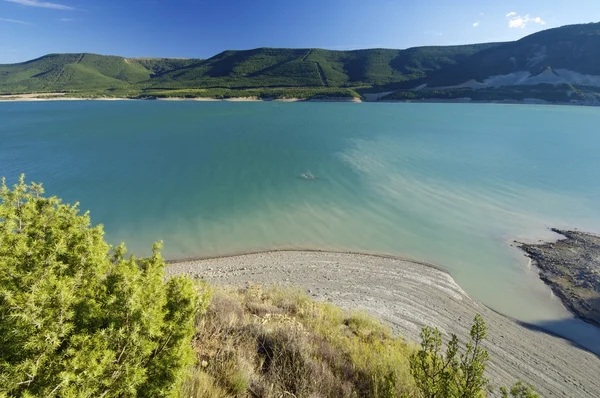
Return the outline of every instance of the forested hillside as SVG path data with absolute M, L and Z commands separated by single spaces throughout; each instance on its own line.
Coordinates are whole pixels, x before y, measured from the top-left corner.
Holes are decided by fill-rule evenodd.
M 81 54 L 50 54 L 37 59 L 18 64 L 0 65 L 0 93 L 58 92 L 65 91 L 77 91 L 104 90 L 129 87 L 148 80 L 153 76 L 159 75 L 168 71 L 184 67 L 192 62 L 191 60 L 167 59 L 129 59 L 121 57 L 79 53 Z
M 334 51 L 318 49 L 280 49 L 264 48 L 242 51 L 226 51 L 206 60 L 194 59 L 129 59 L 121 57 L 90 54 L 53 54 L 20 64 L 0 65 L 0 91 L 8 93 L 135 88 L 145 89 L 154 88 L 168 89 L 201 88 L 229 88 L 233 89 L 291 87 L 343 87 L 384 86 L 425 77 L 431 72 L 455 65 L 483 49 L 492 48 L 495 44 L 448 47 L 423 47 L 404 50 L 375 49 L 351 51 Z
M 568 70 L 590 75 L 600 75 L 600 22 L 590 24 L 574 25 L 545 30 L 525 37 L 515 42 L 505 43 L 499 46 L 479 52 L 458 66 L 448 68 L 429 78 L 427 82 L 429 86 L 445 86 L 459 84 L 471 79 L 482 81 L 491 76 L 508 74 L 523 71 L 529 72 L 534 76 L 549 70 Z
M 465 46 L 445 47 L 422 47 L 405 50 L 376 49 L 349 51 L 335 51 L 319 49 L 280 49 L 262 48 L 244 51 L 226 51 L 207 60 L 179 70 L 174 70 L 150 80 L 151 87 L 189 88 L 211 87 L 242 88 L 273 87 L 343 87 L 384 86 L 425 77 L 432 71 L 436 71 L 459 63 L 481 50 L 495 47 L 496 43 Z
M 49 93 L 65 93 L 77 97 L 100 97 L 104 96 L 142 98 L 177 97 L 250 97 L 269 98 L 360 97 L 367 93 L 394 92 L 383 99 L 407 100 L 422 99 L 520 100 L 526 98 L 537 98 L 552 101 L 598 101 L 600 88 L 600 22 L 560 27 L 536 33 L 514 42 L 450 46 L 416 47 L 403 50 L 377 49 L 338 51 L 319 49 L 298 49 L 264 48 L 240 51 L 225 51 L 208 59 L 173 59 L 155 58 L 133 59 L 92 54 L 53 54 L 20 64 L 0 65 L 0 94 Z

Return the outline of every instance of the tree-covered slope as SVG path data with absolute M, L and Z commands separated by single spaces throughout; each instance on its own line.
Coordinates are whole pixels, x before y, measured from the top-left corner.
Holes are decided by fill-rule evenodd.
M 464 46 L 444 47 L 423 47 L 404 50 L 376 49 L 349 51 L 335 51 L 319 49 L 286 49 L 264 48 L 241 51 L 226 51 L 206 60 L 192 59 L 129 59 L 121 57 L 90 54 L 53 54 L 20 64 L 0 65 L 0 92 L 7 93 L 101 90 L 126 88 L 147 89 L 225 88 L 234 89 L 288 87 L 357 87 L 386 86 L 426 77 L 429 73 L 455 65 L 479 51 L 497 46 L 495 43 Z
M 472 79 L 480 82 L 492 76 L 505 75 L 520 72 L 528 72 L 533 76 L 559 70 L 568 70 L 581 74 L 600 75 L 600 23 L 572 25 L 546 30 L 527 36 L 520 40 L 500 45 L 477 53 L 457 66 L 446 69 L 424 81 L 429 87 L 455 85 Z
M 348 51 L 335 51 L 319 49 L 284 49 L 264 48 L 242 51 L 226 51 L 206 60 L 179 70 L 175 70 L 153 79 L 149 84 L 154 87 L 173 88 L 188 88 L 213 87 L 236 88 L 277 87 L 338 87 L 383 86 L 424 77 L 430 72 L 456 64 L 473 54 L 484 49 L 495 47 L 498 44 L 479 44 L 466 46 L 413 48 L 407 50 L 375 49 Z
M 148 80 L 154 74 L 185 66 L 189 61 L 183 60 L 145 59 L 141 60 L 129 59 L 121 57 L 81 53 L 79 54 L 52 54 L 27 62 L 8 65 L 0 65 L 0 92 L 39 92 L 106 89 L 130 86 Z
M 282 86 L 297 87 L 322 85 L 319 73 L 314 63 L 303 61 L 309 50 L 261 48 L 252 50 L 240 51 L 226 51 L 206 60 L 180 69 L 174 70 L 152 80 L 149 84 L 154 87 L 177 88 L 220 87 L 231 88 L 248 88 Z
M 337 86 L 381 86 L 413 80 L 428 76 L 431 72 L 446 68 L 459 63 L 475 53 L 499 45 L 494 43 L 457 46 L 416 47 L 404 50 L 378 49 L 347 51 L 330 51 L 317 49 L 312 51 L 307 61 L 318 62 L 322 68 L 329 84 Z

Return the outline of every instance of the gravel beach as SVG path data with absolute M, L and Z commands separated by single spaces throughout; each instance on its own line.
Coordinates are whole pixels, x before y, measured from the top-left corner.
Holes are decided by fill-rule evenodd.
M 242 286 L 249 282 L 300 288 L 318 300 L 326 300 L 349 310 L 361 309 L 389 324 L 395 332 L 409 340 L 418 342 L 420 329 L 425 325 L 438 327 L 445 335 L 456 334 L 462 342 L 466 342 L 471 323 L 476 312 L 482 315 L 488 327 L 487 347 L 491 358 L 488 375 L 494 385 L 507 385 L 521 379 L 534 385 L 543 397 L 600 397 L 600 358 L 575 346 L 569 341 L 521 326 L 515 321 L 499 314 L 472 299 L 457 285 L 449 274 L 429 265 L 393 258 L 359 254 L 299 251 L 278 251 L 210 259 L 183 261 L 170 264 L 167 268 L 167 275 L 187 274 L 223 286 Z

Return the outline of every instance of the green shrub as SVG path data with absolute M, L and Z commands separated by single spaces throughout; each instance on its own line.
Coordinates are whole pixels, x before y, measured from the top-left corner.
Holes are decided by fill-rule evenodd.
M 501 387 L 500 390 L 502 398 L 510 398 L 508 397 L 517 398 L 539 398 L 539 395 L 535 391 L 534 387 L 530 385 L 527 385 L 519 380 L 509 391 L 506 387 Z
M 81 215 L 77 207 L 64 204 L 56 197 L 44 198 L 42 186 L 36 184 L 26 185 L 22 176 L 20 182 L 10 190 L 3 179 L 0 191 L 0 336 L 2 343 L 0 354 L 0 396 L 79 397 L 163 397 L 177 395 L 182 381 L 194 357 L 190 342 L 193 334 L 193 320 L 198 307 L 199 296 L 190 280 L 183 278 L 172 278 L 165 282 L 163 270 L 166 265 L 159 252 L 160 244 L 153 245 L 153 256 L 144 259 L 126 258 L 123 244 L 112 251 L 104 240 L 102 226 L 91 227 L 88 213 Z
M 488 381 L 484 376 L 489 356 L 487 350 L 481 345 L 487 336 L 485 324 L 481 316 L 477 313 L 470 331 L 470 341 L 466 343 L 465 351 L 459 354 L 459 347 L 457 335 L 452 335 L 447 347 L 445 354 L 442 354 L 442 336 L 440 330 L 427 327 L 423 328 L 421 334 L 421 348 L 411 356 L 410 363 L 411 372 L 419 389 L 425 398 L 478 398 L 485 397 L 485 391 L 489 388 Z M 510 390 L 510 397 L 517 398 L 539 398 L 533 387 L 518 381 Z M 506 387 L 500 387 L 500 393 L 503 398 L 509 398 L 509 392 Z

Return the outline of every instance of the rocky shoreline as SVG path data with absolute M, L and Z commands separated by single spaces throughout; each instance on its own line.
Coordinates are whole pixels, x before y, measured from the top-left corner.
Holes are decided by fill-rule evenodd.
M 520 243 L 519 246 L 539 269 L 539 275 L 542 280 L 551 287 L 553 291 L 570 311 L 583 320 L 596 326 L 600 327 L 600 236 L 576 231 L 552 229 L 552 231 L 566 237 L 555 242 L 549 242 L 537 244 L 530 244 Z

